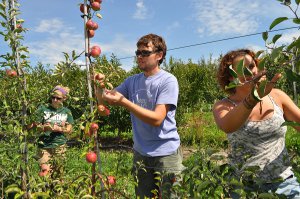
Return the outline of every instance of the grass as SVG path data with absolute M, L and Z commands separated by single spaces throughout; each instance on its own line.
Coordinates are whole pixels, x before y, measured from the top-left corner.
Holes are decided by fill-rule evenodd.
M 204 157 L 203 150 L 209 151 L 208 149 L 220 150 L 227 149 L 228 145 L 227 141 L 226 134 L 218 129 L 214 122 L 213 117 L 211 112 L 195 113 L 185 115 L 186 123 L 178 128 L 182 140 L 183 146 L 199 150 L 183 162 L 191 172 L 198 166 L 198 170 L 201 175 L 206 172 L 210 174 L 207 159 L 203 159 L 198 157 Z M 81 147 L 69 147 L 66 153 L 65 171 L 63 176 L 61 176 L 63 183 L 55 189 L 62 191 L 57 194 L 58 190 L 51 198 L 65 198 L 65 196 L 58 197 L 59 193 L 70 195 L 70 198 L 80 198 L 85 194 L 91 193 L 91 186 L 92 164 L 87 163 L 85 159 L 85 154 L 89 147 L 85 145 Z M 100 155 L 101 165 L 96 167 L 96 171 L 101 172 L 103 178 L 110 175 L 115 176 L 117 180 L 116 186 L 112 187 L 116 190 L 114 198 L 122 198 L 117 192 L 125 194 L 128 198 L 134 198 L 134 180 L 131 174 L 132 160 L 132 151 L 118 147 L 117 143 L 107 143 L 116 145 L 113 149 L 100 149 Z M 6 141 L 2 140 L 0 143 L 0 194 L 2 194 L 2 184 L 4 189 L 13 184 L 21 185 L 21 181 L 18 168 L 23 166 L 18 144 L 13 141 Z M 36 146 L 32 146 L 29 151 L 28 167 L 29 171 L 30 188 L 35 192 L 49 191 L 49 184 L 54 182 L 38 176 L 39 167 L 35 157 Z M 300 177 L 299 173 L 300 134 L 292 128 L 288 126 L 288 131 L 286 135 L 286 144 L 291 156 L 291 160 L 296 176 Z M 101 133 L 105 139 L 112 138 L 118 134 L 108 132 L 106 133 Z M 130 135 L 123 135 L 119 136 L 123 139 L 131 139 Z M 198 180 L 194 173 L 190 173 L 191 179 Z M 100 181 L 97 181 L 96 189 L 100 190 Z M 79 179 L 79 175 L 84 177 Z M 54 194 L 52 189 L 50 190 Z

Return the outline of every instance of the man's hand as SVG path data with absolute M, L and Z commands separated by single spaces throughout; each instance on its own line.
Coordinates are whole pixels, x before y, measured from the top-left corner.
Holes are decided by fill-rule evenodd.
M 121 102 L 124 97 L 123 95 L 115 90 L 104 90 L 103 95 L 102 93 L 102 98 L 110 104 L 113 105 L 121 105 Z

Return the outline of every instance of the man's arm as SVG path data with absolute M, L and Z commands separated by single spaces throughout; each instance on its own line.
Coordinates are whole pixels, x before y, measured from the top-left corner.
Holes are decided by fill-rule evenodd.
M 146 109 L 140 106 L 133 103 L 127 99 L 120 93 L 114 90 L 110 91 L 109 90 L 105 90 L 102 95 L 101 97 L 102 99 L 107 101 L 109 104 L 122 106 L 124 107 L 132 113 L 138 118 L 144 122 L 153 126 L 160 126 L 165 118 L 169 109 L 169 105 L 167 104 L 159 104 L 155 107 L 154 111 Z

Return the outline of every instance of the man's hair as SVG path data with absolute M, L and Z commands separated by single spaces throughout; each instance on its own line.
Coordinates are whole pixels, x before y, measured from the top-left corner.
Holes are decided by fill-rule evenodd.
M 163 55 L 161 60 L 159 60 L 159 66 L 162 63 L 165 58 L 166 54 L 167 48 L 165 41 L 162 37 L 155 34 L 148 34 L 143 36 L 138 40 L 138 41 L 136 45 L 138 47 L 143 46 L 148 47 L 148 45 L 151 41 L 154 47 L 154 49 L 152 50 L 159 52 L 163 52 Z

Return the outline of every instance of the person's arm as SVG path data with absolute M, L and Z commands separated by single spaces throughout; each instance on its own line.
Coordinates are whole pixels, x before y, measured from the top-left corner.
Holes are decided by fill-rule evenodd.
M 169 110 L 169 105 L 165 104 L 159 104 L 155 107 L 154 111 L 146 109 L 140 106 L 133 103 L 127 99 L 120 93 L 114 90 L 111 91 L 107 90 L 103 93 L 102 98 L 105 100 L 110 104 L 113 105 L 117 105 L 125 107 L 128 110 L 144 122 L 153 126 L 160 126 L 165 118 L 167 113 Z
M 275 88 L 273 93 L 272 91 L 272 95 L 276 101 L 280 101 L 278 102 L 282 104 L 285 120 L 287 121 L 291 121 L 295 122 L 300 123 L 300 110 L 297 106 L 287 94 L 281 90 Z M 300 126 L 291 126 L 294 128 L 298 131 L 300 131 Z
M 239 129 L 247 120 L 252 110 L 245 107 L 244 103 L 240 103 L 236 106 L 233 106 L 230 102 L 222 100 L 216 103 L 213 108 L 213 113 L 215 121 L 219 128 L 225 132 L 226 133 L 231 133 Z

